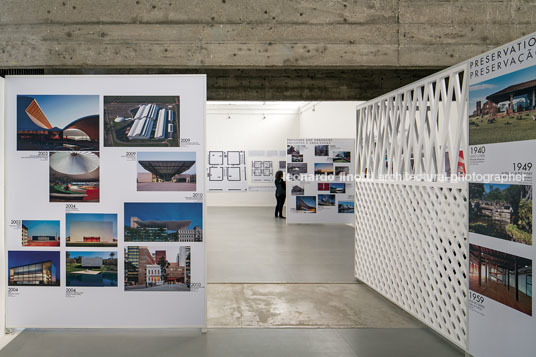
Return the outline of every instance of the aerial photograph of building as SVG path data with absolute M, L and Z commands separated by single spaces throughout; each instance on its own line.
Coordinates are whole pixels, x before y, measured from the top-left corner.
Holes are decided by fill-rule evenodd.
M 60 245 L 60 220 L 22 220 L 21 234 L 22 242 L 22 246 L 56 247 Z
M 470 256 L 469 289 L 475 292 L 528 315 L 532 316 L 532 260 L 477 245 L 471 244 L 469 250 Z
M 179 129 L 180 98 L 176 96 L 104 96 L 104 146 L 151 146 L 174 147 L 180 146 Z
M 17 150 L 45 151 L 99 151 L 99 96 L 95 95 L 17 95 Z
M 66 286 L 84 287 L 88 287 L 92 286 L 96 287 L 117 286 L 118 281 L 117 272 L 118 268 L 116 251 L 66 251 Z
M 536 65 L 527 68 L 506 74 L 489 80 L 474 84 L 469 87 L 469 145 L 477 145 L 493 143 L 536 139 Z
M 49 178 L 50 202 L 72 202 L 76 201 L 85 202 L 99 202 L 100 198 L 100 191 L 99 187 L 100 175 L 100 161 L 98 152 L 52 152 L 49 157 Z
M 127 246 L 124 250 L 124 287 L 125 291 L 190 291 L 191 279 L 191 246 L 162 247 Z
M 127 242 L 203 242 L 203 211 L 202 204 L 197 202 L 187 203 L 142 203 L 124 203 L 124 240 Z
M 296 211 L 299 212 L 312 213 L 316 213 L 316 196 L 296 196 Z
M 66 246 L 77 247 L 117 247 L 117 214 L 87 213 L 66 213 Z
M 532 185 L 469 183 L 469 195 L 470 199 L 469 220 L 469 231 L 480 234 L 492 237 L 524 244 L 532 245 L 532 219 L 533 215 L 532 204 Z
M 137 152 L 137 191 L 196 191 L 196 156 L 195 152 Z
M 60 252 L 46 251 L 8 251 L 8 286 L 60 286 Z

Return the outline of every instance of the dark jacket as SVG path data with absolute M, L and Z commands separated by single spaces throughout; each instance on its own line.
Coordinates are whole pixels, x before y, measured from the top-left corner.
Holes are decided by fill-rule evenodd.
M 279 178 L 278 177 L 275 181 L 276 191 L 276 197 L 285 196 L 286 194 L 286 183 L 283 179 Z

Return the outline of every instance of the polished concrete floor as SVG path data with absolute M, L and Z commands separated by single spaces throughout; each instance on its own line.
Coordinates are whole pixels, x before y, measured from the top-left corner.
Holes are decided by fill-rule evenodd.
M 207 314 L 209 327 L 301 327 L 346 328 L 420 328 L 424 327 L 421 323 L 377 293 L 363 284 L 209 284 L 207 292 L 208 296 L 208 309 Z
M 0 357 L 141 356 L 338 356 L 381 357 L 386 356 L 438 357 L 463 356 L 462 352 L 445 341 L 408 314 L 354 278 L 353 273 L 354 245 L 353 228 L 345 225 L 287 225 L 284 220 L 275 220 L 271 208 L 218 208 L 210 207 L 205 226 L 208 251 L 207 317 L 209 330 L 207 334 L 201 334 L 199 330 L 137 329 L 73 329 L 25 330 L 0 352 Z
M 26 330 L 0 352 L 0 357 L 93 357 L 98 356 L 131 357 L 136 356 L 173 357 L 225 357 L 250 356 L 335 357 L 461 357 L 463 354 L 443 341 L 427 329 L 418 328 L 404 329 L 243 329 L 209 329 L 206 334 L 201 334 L 199 330 L 149 330 L 145 329 L 127 330 L 120 329 L 106 330 L 87 330 L 81 329 L 61 330 Z
M 356 281 L 354 277 L 354 230 L 350 225 L 332 224 L 286 224 L 285 220 L 274 218 L 273 208 L 267 207 L 208 207 L 205 227 L 207 247 L 208 267 L 208 283 L 236 282 L 240 283 L 293 282 L 333 283 L 337 282 L 352 283 Z

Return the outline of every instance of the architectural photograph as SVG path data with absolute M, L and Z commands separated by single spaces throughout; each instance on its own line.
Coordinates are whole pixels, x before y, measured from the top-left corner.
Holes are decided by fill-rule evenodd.
M 291 157 L 291 162 L 303 162 L 303 154 L 292 154 Z
M 334 173 L 334 167 L 332 163 L 314 163 L 314 171 L 315 175 L 333 175 Z
M 536 65 L 516 71 L 485 81 L 469 86 L 469 128 L 470 138 L 469 145 L 475 145 L 536 139 Z
M 66 213 L 66 246 L 71 247 L 117 247 L 117 214 L 89 213 Z
M 354 213 L 354 202 L 352 201 L 339 201 L 337 206 L 338 208 L 338 213 Z
M 315 150 L 314 148 L 315 153 L 315 156 L 329 156 L 329 145 L 315 145 Z
M 532 316 L 532 260 L 513 255 L 481 246 L 470 244 L 470 255 L 469 288 L 473 291 L 519 311 L 525 314 Z
M 319 194 L 318 197 L 318 206 L 335 206 L 335 195 L 333 194 Z
M 60 286 L 60 252 L 56 251 L 8 251 L 8 260 L 7 264 L 8 274 L 8 286 L 42 286 L 47 287 Z
M 136 183 L 138 191 L 196 191 L 196 161 L 195 152 L 137 152 L 137 178 Z
M 350 163 L 351 161 L 351 152 L 347 151 L 337 151 L 333 153 L 333 162 L 336 163 Z
M 532 189 L 532 185 L 475 183 L 469 183 L 470 200 L 469 219 L 469 231 L 475 233 L 528 245 L 532 245 L 533 226 L 532 224 L 533 210 Z
M 100 198 L 100 158 L 98 152 L 52 152 L 49 157 L 49 188 L 50 192 L 49 197 L 50 202 L 99 202 Z
M 303 174 L 307 174 L 307 163 L 288 163 L 287 166 L 287 170 L 288 174 L 295 175 Z
M 296 210 L 297 212 L 310 213 L 316 213 L 316 197 L 314 196 L 297 196 L 296 199 Z
M 190 291 L 191 285 L 191 246 L 185 246 L 163 247 L 155 246 L 129 246 L 124 247 L 124 291 L 170 292 L 181 292 Z
M 349 175 L 350 171 L 350 167 L 348 166 L 335 166 L 335 175 L 337 176 L 341 176 Z
M 201 203 L 124 203 L 124 238 L 125 242 L 203 242 L 203 209 Z
M 287 146 L 287 155 L 300 155 L 301 153 L 301 148 L 300 146 L 288 145 Z
M 17 150 L 36 151 L 99 151 L 99 97 L 95 95 L 17 95 Z
M 346 193 L 346 184 L 343 182 L 331 182 L 333 183 L 329 183 L 329 189 L 330 193 L 340 194 L 341 193 Z
M 305 189 L 303 184 L 301 183 L 294 183 L 296 184 L 292 184 L 291 193 L 291 195 L 296 196 L 304 195 Z
M 116 287 L 118 283 L 117 270 L 118 272 L 117 255 L 117 251 L 66 251 L 66 286 L 77 287 Z
M 104 146 L 109 147 L 156 147 L 180 147 L 179 130 L 180 97 L 176 96 L 104 96 Z
M 27 247 L 60 247 L 60 220 L 22 220 L 21 227 L 21 232 L 22 246 Z
M 329 191 L 330 189 L 330 184 L 328 183 L 318 183 L 317 186 L 317 190 L 320 191 Z

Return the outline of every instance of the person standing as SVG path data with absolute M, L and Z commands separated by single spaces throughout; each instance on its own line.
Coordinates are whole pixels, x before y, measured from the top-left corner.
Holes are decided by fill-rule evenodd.
M 286 183 L 283 179 L 283 171 L 277 171 L 275 177 L 275 182 L 276 190 L 275 194 L 277 203 L 275 210 L 275 218 L 281 218 L 285 219 L 282 213 L 283 208 L 286 198 Z

